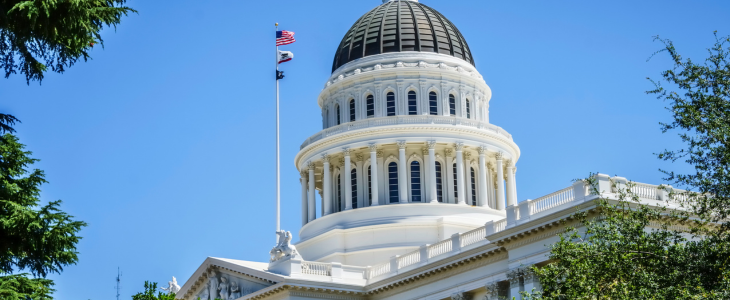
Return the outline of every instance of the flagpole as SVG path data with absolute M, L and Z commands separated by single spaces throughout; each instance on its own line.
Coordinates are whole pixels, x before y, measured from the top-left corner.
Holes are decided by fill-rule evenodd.
M 279 65 L 278 58 L 278 45 L 277 43 L 275 56 L 276 56 L 275 62 L 276 64 L 276 129 L 276 231 L 278 232 L 280 229 L 280 169 L 279 162 L 280 158 L 279 141 L 279 89 L 278 66 Z M 278 23 L 275 23 L 275 31 L 278 31 Z M 277 236 L 277 243 L 278 241 L 278 234 Z

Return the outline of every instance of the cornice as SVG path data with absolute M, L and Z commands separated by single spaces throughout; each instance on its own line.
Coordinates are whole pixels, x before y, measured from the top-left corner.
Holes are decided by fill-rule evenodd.
M 365 137 L 374 136 L 383 133 L 395 134 L 402 133 L 414 134 L 420 132 L 431 133 L 431 136 L 434 132 L 445 133 L 451 133 L 455 135 L 454 138 L 464 139 L 464 135 L 471 135 L 478 139 L 487 139 L 492 141 L 506 150 L 510 150 L 511 154 L 517 159 L 520 155 L 520 149 L 513 141 L 502 135 L 486 130 L 461 126 L 432 124 L 432 125 L 425 124 L 423 125 L 396 125 L 385 127 L 379 127 L 371 129 L 364 129 L 349 131 L 323 138 L 308 145 L 304 148 L 300 150 L 295 158 L 295 165 L 299 167 L 299 161 L 304 157 L 309 157 L 321 151 L 348 140 L 356 139 Z
M 279 299 L 284 298 L 287 296 L 296 296 L 307 297 L 317 299 L 357 300 L 362 300 L 366 299 L 363 292 L 345 290 L 333 288 L 328 288 L 318 287 L 288 283 L 284 284 L 279 284 L 239 298 L 239 300 Z

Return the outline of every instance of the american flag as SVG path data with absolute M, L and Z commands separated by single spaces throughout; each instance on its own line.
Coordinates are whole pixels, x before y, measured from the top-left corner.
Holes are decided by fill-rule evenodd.
M 283 31 L 276 31 L 276 46 L 286 45 L 295 42 L 294 36 L 294 32 L 282 30 Z

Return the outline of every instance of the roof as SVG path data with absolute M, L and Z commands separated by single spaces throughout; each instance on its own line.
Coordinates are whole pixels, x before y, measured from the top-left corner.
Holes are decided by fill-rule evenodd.
M 456 27 L 438 11 L 416 1 L 403 1 L 395 0 L 386 2 L 363 15 L 348 31 L 343 38 L 336 52 L 333 63 L 332 72 L 349 62 L 363 57 L 392 52 L 416 51 L 423 52 L 434 52 L 453 56 L 464 60 L 473 65 L 474 61 L 465 39 Z

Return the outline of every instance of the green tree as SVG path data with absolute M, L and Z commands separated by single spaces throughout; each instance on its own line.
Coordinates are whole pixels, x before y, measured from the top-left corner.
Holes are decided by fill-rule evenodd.
M 136 294 L 132 296 L 132 300 L 175 300 L 175 293 L 166 294 L 158 290 L 156 282 L 151 282 L 145 281 L 144 287 L 144 291 Z
M 105 26 L 115 26 L 120 23 L 122 17 L 135 10 L 124 5 L 127 0 L 76 0 L 72 1 L 58 0 L 0 0 L 0 67 L 4 68 L 6 78 L 15 73 L 24 74 L 28 85 L 32 80 L 41 82 L 47 70 L 62 73 L 81 59 L 85 61 L 90 58 L 90 50 L 97 44 L 103 45 L 101 33 Z
M 552 263 L 542 268 L 533 268 L 543 285 L 543 292 L 529 295 L 534 298 L 559 299 L 730 299 L 730 200 L 730 96 L 730 48 L 726 48 L 729 38 L 719 38 L 715 35 L 716 41 L 704 63 L 697 64 L 680 56 L 671 41 L 657 38 L 665 47 L 657 53 L 668 52 L 673 62 L 673 68 L 662 73 L 663 80 L 672 85 L 669 90 L 654 80 L 655 89 L 647 92 L 668 103 L 667 109 L 672 112 L 673 122 L 661 124 L 662 131 L 681 130 L 679 136 L 686 145 L 686 149 L 666 150 L 656 155 L 662 160 L 673 161 L 682 160 L 694 168 L 693 172 L 682 174 L 663 170 L 669 181 L 691 191 L 677 196 L 670 189 L 670 198 L 675 198 L 683 209 L 677 210 L 639 204 L 639 197 L 631 192 L 632 183 L 625 185 L 612 184 L 618 191 L 618 200 L 598 199 L 598 208 L 595 213 L 579 212 L 574 215 L 575 221 L 552 247 L 550 256 Z M 593 178 L 586 180 L 593 187 Z M 593 193 L 598 193 L 594 186 Z
M 64 267 L 76 263 L 78 259 L 76 246 L 81 238 L 77 234 L 86 223 L 75 220 L 68 214 L 60 210 L 60 200 L 41 205 L 39 197 L 41 184 L 46 183 L 43 170 L 29 168 L 39 160 L 29 157 L 33 153 L 24 150 L 25 146 L 18 142 L 18 138 L 11 134 L 7 133 L 0 137 L 0 299 L 51 299 L 53 281 L 44 278 L 49 274 L 62 272 Z

